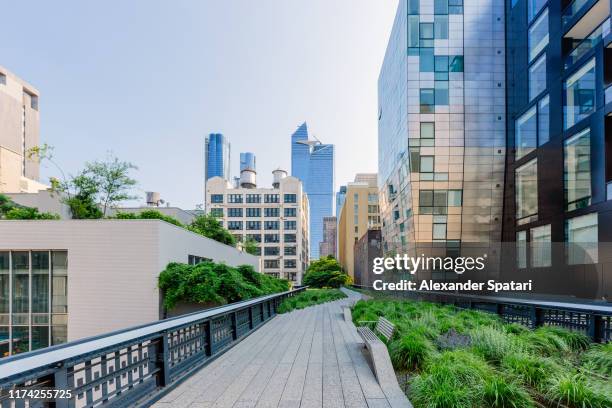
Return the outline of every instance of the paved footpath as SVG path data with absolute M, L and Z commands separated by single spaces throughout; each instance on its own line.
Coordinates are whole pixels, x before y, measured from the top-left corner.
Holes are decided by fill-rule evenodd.
M 194 374 L 155 404 L 155 408 L 277 408 L 309 408 L 313 407 L 340 408 L 376 408 L 389 407 L 389 403 L 377 382 L 362 352 L 361 341 L 353 325 L 343 321 L 342 306 L 353 302 L 361 296 L 357 292 L 347 291 L 349 298 L 277 316 L 217 359 Z

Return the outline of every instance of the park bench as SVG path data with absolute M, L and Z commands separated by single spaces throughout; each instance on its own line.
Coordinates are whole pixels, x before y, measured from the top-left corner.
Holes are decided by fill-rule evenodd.
M 412 408 L 411 404 L 399 386 L 397 380 L 386 345 L 380 339 L 368 326 L 361 326 L 356 328 L 363 341 L 370 355 L 374 373 L 380 385 L 392 408 Z M 375 331 L 388 341 L 391 340 L 395 332 L 395 325 L 383 317 L 379 317 L 378 321 L 360 321 L 359 324 L 368 323 L 376 323 Z

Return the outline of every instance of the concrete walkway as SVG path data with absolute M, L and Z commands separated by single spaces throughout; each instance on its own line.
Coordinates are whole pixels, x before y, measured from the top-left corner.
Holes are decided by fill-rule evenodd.
M 341 306 L 354 303 L 361 296 L 357 292 L 347 291 L 349 298 L 277 316 L 220 357 L 194 374 L 154 405 L 158 408 L 183 408 L 188 407 L 215 408 L 320 407 L 357 407 L 370 408 L 389 407 L 389 403 L 370 368 L 362 351 L 362 343 L 352 324 L 344 322 Z

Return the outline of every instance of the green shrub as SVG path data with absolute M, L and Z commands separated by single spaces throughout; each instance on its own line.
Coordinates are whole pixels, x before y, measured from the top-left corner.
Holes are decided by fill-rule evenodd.
M 434 346 L 423 334 L 416 332 L 410 332 L 406 334 L 398 336 L 389 343 L 389 352 L 393 366 L 397 369 L 402 371 L 409 370 L 420 370 L 429 359 L 435 352 Z
M 157 219 L 162 220 L 177 226 L 184 227 L 184 225 L 177 219 L 173 217 L 164 214 L 157 210 L 145 210 L 137 213 L 125 212 L 119 212 L 115 214 L 114 218 L 119 219 Z
M 278 309 L 278 313 L 286 313 L 298 309 L 302 309 L 311 306 L 341 299 L 348 297 L 343 292 L 337 289 L 307 289 L 307 290 L 289 298 L 284 300 L 280 305 Z
M 340 271 L 315 271 L 306 273 L 303 280 L 304 285 L 315 288 L 338 288 L 342 286 L 350 283 L 350 277 L 346 274 Z
M 6 220 L 59 220 L 60 216 L 56 214 L 46 212 L 40 213 L 37 208 L 21 207 L 12 207 L 5 215 Z
M 516 349 L 512 336 L 495 328 L 486 326 L 473 329 L 469 332 L 471 339 L 471 344 L 475 351 L 481 355 L 488 361 L 496 363 L 501 361 L 505 355 Z
M 553 326 L 547 326 L 543 329 L 548 332 L 553 334 L 562 339 L 569 348 L 574 351 L 580 351 L 585 350 L 590 346 L 591 340 L 584 334 L 576 331 L 572 331 L 564 328 Z
M 527 348 L 533 352 L 540 355 L 551 356 L 566 353 L 570 351 L 570 348 L 562 337 L 559 336 L 556 331 L 550 327 L 541 327 L 535 330 L 522 333 L 519 337 L 519 341 Z
M 612 343 L 608 343 L 606 344 L 596 344 L 591 346 L 582 357 L 582 366 L 587 369 L 605 376 L 612 376 Z
M 575 374 L 561 373 L 553 377 L 550 382 L 546 397 L 551 401 L 558 404 L 563 404 L 570 407 L 583 408 L 607 408 L 612 407 L 612 399 L 590 386 L 583 375 L 579 374 Z
M 483 401 L 486 407 L 497 408 L 528 408 L 534 406 L 533 400 L 527 392 L 521 385 L 517 383 L 498 376 L 494 376 L 485 378 L 483 390 Z
M 541 389 L 545 387 L 551 374 L 560 368 L 548 359 L 527 354 L 523 352 L 515 352 L 505 355 L 501 362 L 502 367 L 512 376 L 520 380 L 523 384 L 531 386 L 537 389 Z

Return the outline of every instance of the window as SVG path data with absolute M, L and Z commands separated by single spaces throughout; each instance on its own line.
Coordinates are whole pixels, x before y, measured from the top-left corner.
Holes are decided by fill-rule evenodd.
M 296 260 L 294 259 L 285 259 L 284 262 L 284 268 L 291 269 L 295 269 L 296 267 Z
M 265 221 L 264 224 L 264 229 L 267 230 L 278 230 L 279 228 L 279 221 Z
M 590 205 L 591 199 L 591 183 L 590 160 L 590 131 L 588 128 L 565 141 L 564 146 L 564 186 L 566 210 L 570 211 Z
M 280 203 L 279 194 L 265 194 L 264 197 L 264 202 L 267 203 Z
M 434 80 L 444 80 L 448 81 L 448 67 L 449 69 L 448 60 L 448 56 L 435 56 L 434 59 L 435 73 Z
M 538 147 L 548 142 L 549 140 L 550 117 L 549 112 L 549 96 L 547 95 L 538 102 Z
M 434 14 L 448 14 L 448 7 L 449 1 L 447 0 L 434 0 Z
M 449 105 L 449 98 L 448 81 L 435 81 L 435 95 L 434 99 L 436 105 Z
M 419 15 L 412 15 L 408 17 L 408 27 L 407 31 L 408 39 L 407 37 L 408 43 L 408 48 L 416 49 L 418 51 L 420 36 L 419 30 L 420 28 L 419 24 L 419 19 L 420 19 Z
M 261 222 L 259 221 L 246 221 L 246 229 L 249 230 L 260 230 L 261 228 Z
M 297 200 L 296 194 L 284 194 L 284 203 L 296 203 L 296 199 Z
M 280 268 L 280 261 L 277 259 L 264 259 L 264 268 L 269 269 L 276 269 Z
M 246 208 L 246 217 L 260 217 L 261 215 L 261 209 L 259 208 Z
M 210 213 L 213 217 L 221 218 L 224 216 L 224 212 L 222 208 L 211 208 Z
M 211 197 L 211 203 L 222 203 L 224 202 L 222 194 L 212 194 Z
M 261 242 L 261 234 L 248 234 L 246 235 L 247 239 L 252 240 L 259 243 Z
M 543 91 L 546 89 L 546 53 L 543 53 L 529 68 L 529 99 L 530 101 L 534 99 Z
M 261 195 L 259 194 L 246 194 L 246 203 L 260 203 L 261 201 Z
M 296 235 L 297 234 L 284 234 L 284 242 L 287 243 L 295 243 L 297 242 Z
M 419 194 L 419 209 L 421 214 L 446 214 L 447 210 L 447 190 L 420 190 Z
M 517 246 L 517 268 L 527 268 L 527 235 L 526 231 L 518 231 L 517 234 L 516 244 Z
M 212 259 L 204 257 L 202 257 L 194 255 L 188 255 L 188 264 L 191 265 L 196 265 L 203 262 L 212 262 Z
M 434 72 L 434 48 L 419 48 L 419 72 Z M 434 40 L 429 40 L 432 41 Z
M 368 213 L 372 214 L 373 212 L 374 214 L 379 212 L 379 206 L 377 205 L 368 205 Z
M 264 247 L 264 255 L 267 256 L 278 256 L 280 252 L 279 249 L 279 247 Z
M 537 172 L 537 159 L 534 159 L 529 162 L 521 166 L 515 170 L 515 181 L 516 213 L 517 220 L 521 223 L 520 220 L 527 222 L 531 221 L 528 217 L 537 216 L 538 210 Z
M 434 156 L 420 156 L 420 174 L 421 172 L 420 180 L 433 180 L 434 162 Z
M 264 216 L 267 217 L 279 217 L 279 208 L 269 207 L 268 208 L 264 208 Z
M 368 203 L 373 204 L 377 204 L 378 202 L 378 195 L 375 193 L 368 193 Z
M 296 221 L 284 221 L 284 229 L 287 230 L 296 230 Z
M 451 14 L 463 14 L 463 0 L 449 0 L 448 2 L 449 6 L 448 13 Z
M 228 217 L 242 217 L 243 215 L 243 213 L 242 208 L 228 208 Z
M 551 224 L 533 228 L 530 230 L 531 264 L 534 267 L 547 267 L 552 265 L 551 256 Z
M 284 249 L 284 255 L 289 256 L 293 256 L 297 255 L 297 249 L 295 246 L 291 246 L 291 247 L 286 246 Z
M 276 243 L 280 242 L 279 234 L 265 234 L 264 237 L 264 242 L 267 243 Z
M 242 230 L 243 226 L 243 225 L 242 221 L 228 221 L 227 226 L 229 231 L 230 230 Z
M 241 203 L 243 202 L 243 198 L 242 194 L 228 194 L 228 203 Z
M 448 206 L 454 206 L 458 207 L 462 205 L 462 190 L 449 190 L 448 193 Z
M 597 213 L 592 213 L 583 216 L 572 218 L 566 221 L 566 234 L 568 245 L 568 257 L 567 261 L 569 265 L 582 264 L 590 264 L 598 262 L 598 217 Z
M 528 22 L 531 22 L 533 19 L 547 2 L 547 0 L 527 0 L 528 10 Z
M 445 223 L 434 223 L 433 226 L 433 239 L 436 240 L 446 240 L 447 224 Z
M 537 144 L 537 107 L 535 105 L 516 120 L 515 131 L 516 158 L 517 160 L 534 150 Z
M 432 122 L 420 122 L 420 132 L 421 146 L 432 146 L 434 145 L 433 141 L 435 137 L 435 124 Z
M 354 219 L 353 223 L 354 225 L 358 225 L 359 223 L 359 219 L 358 214 L 354 214 Z
M 284 208 L 284 216 L 287 217 L 296 217 L 296 208 Z
M 420 113 L 434 113 L 435 98 L 434 93 L 434 89 L 428 88 L 430 89 L 424 88 L 420 90 Z
M 528 33 L 529 53 L 529 61 L 531 61 L 543 51 L 548 44 L 549 40 L 548 25 L 548 9 L 546 9 L 538 18 L 529 29 Z
M 448 39 L 448 26 L 449 28 L 448 19 L 448 15 L 435 15 L 434 20 L 434 39 Z
M 5 85 L 6 85 L 6 75 L 0 72 L 0 84 Z
M 595 58 L 593 58 L 567 79 L 564 84 L 565 95 L 564 116 L 564 128 L 568 129 L 591 114 L 594 110 L 595 106 Z
M 464 63 L 463 56 L 455 56 L 450 59 L 449 66 L 449 71 L 452 72 L 463 72 L 464 70 Z

